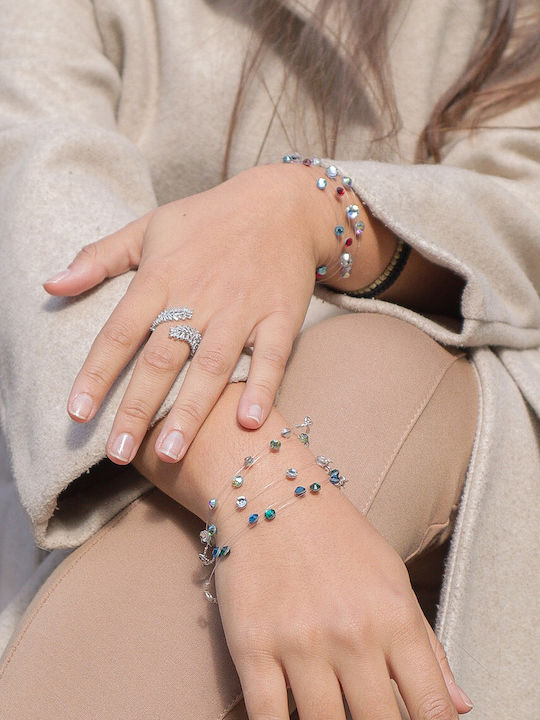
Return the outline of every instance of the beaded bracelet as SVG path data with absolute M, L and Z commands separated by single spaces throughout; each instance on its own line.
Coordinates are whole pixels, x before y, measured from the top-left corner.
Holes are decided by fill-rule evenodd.
M 244 485 L 244 473 L 254 467 L 257 462 L 267 454 L 279 451 L 281 444 L 281 440 L 273 439 L 254 455 L 250 455 L 245 458 L 241 467 L 235 472 L 229 489 L 222 501 L 227 499 L 233 489 L 238 489 Z M 215 555 L 209 554 L 210 550 L 215 544 L 215 537 L 218 531 L 216 524 L 211 519 L 212 514 L 218 506 L 219 502 L 218 497 L 212 497 L 208 503 L 209 511 L 205 529 L 201 531 L 200 536 L 201 542 L 205 544 L 204 552 L 199 554 L 199 559 L 203 565 L 209 565 L 214 561 Z M 309 431 L 313 421 L 307 415 L 301 423 L 294 425 L 292 429 L 287 427 L 282 429 L 281 437 L 285 439 L 296 436 L 301 443 L 309 447 Z M 241 502 L 237 502 L 237 508 L 243 508 L 248 503 L 244 495 Z M 293 432 L 297 427 L 304 431 L 297 433 Z
M 243 534 L 256 525 L 260 517 L 258 513 L 253 513 L 249 516 L 247 526 L 239 528 L 227 542 L 220 547 L 216 546 L 213 550 L 214 566 L 210 575 L 204 584 L 203 594 L 208 601 L 217 604 L 217 597 L 209 589 L 216 571 L 218 563 L 231 554 L 231 547 Z M 273 502 L 268 505 L 264 512 L 264 519 L 269 522 L 275 519 L 277 513 L 289 506 L 308 493 L 306 488 L 300 485 L 295 488 L 294 495 L 279 504 Z M 317 456 L 314 462 L 329 475 L 329 480 L 332 485 L 342 488 L 347 481 L 337 468 L 331 468 L 332 460 L 323 456 Z M 310 494 L 318 495 L 322 488 L 321 483 L 314 482 L 309 486 Z
M 411 247 L 400 238 L 399 238 L 394 252 L 390 260 L 382 272 L 372 283 L 357 290 L 349 291 L 330 288 L 328 289 L 354 297 L 361 298 L 372 298 L 380 294 L 390 287 L 396 280 L 405 266 L 411 251 Z
M 345 207 L 345 225 L 338 222 L 334 228 L 334 234 L 338 241 L 343 241 L 343 246 L 338 257 L 336 270 L 329 274 L 329 265 L 319 265 L 316 270 L 316 282 L 328 281 L 338 273 L 344 279 L 350 277 L 354 260 L 358 252 L 360 237 L 366 225 L 358 219 L 359 209 L 357 202 L 352 202 Z M 289 164 L 293 163 L 302 164 L 307 167 L 318 167 L 325 168 L 325 177 L 319 177 L 316 181 L 316 187 L 320 190 L 326 190 L 328 186 L 328 179 L 337 181 L 338 171 L 334 165 L 325 166 L 320 158 L 316 157 L 310 158 L 304 158 L 298 153 L 292 153 L 283 156 L 283 163 Z M 336 197 L 339 201 L 349 192 L 354 193 L 351 187 L 352 179 L 346 176 L 341 176 L 341 184 L 336 186 Z M 353 252 L 353 236 L 357 241 Z M 346 226 L 350 227 L 350 231 L 346 232 Z

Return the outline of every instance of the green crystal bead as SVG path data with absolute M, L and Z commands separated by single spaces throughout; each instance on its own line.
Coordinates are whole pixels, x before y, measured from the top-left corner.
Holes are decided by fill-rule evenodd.
M 274 509 L 270 508 L 265 511 L 265 519 L 271 521 L 269 520 L 273 520 L 275 518 L 276 512 Z
M 321 485 L 318 483 L 315 482 L 310 485 L 310 491 L 313 493 L 318 493 L 321 489 Z
M 220 549 L 219 553 L 219 557 L 224 557 L 230 554 L 230 547 L 228 546 L 224 546 Z

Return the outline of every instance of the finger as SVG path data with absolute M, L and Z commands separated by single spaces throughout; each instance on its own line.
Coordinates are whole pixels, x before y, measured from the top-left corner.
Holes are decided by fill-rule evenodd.
M 203 333 L 201 344 L 192 359 L 178 396 L 165 421 L 155 446 L 156 452 L 161 459 L 168 462 L 176 462 L 183 457 L 193 439 L 227 384 L 244 345 L 248 331 L 237 321 L 231 324 L 230 313 L 222 313 L 214 316 Z
M 259 656 L 255 658 L 245 658 L 243 663 L 236 662 L 236 667 L 242 687 L 246 709 L 250 720 L 289 720 L 289 715 L 286 686 L 283 671 L 273 658 Z
M 293 330 L 280 314 L 275 313 L 261 321 L 256 330 L 251 365 L 245 389 L 239 402 L 238 411 L 238 420 L 244 427 L 251 428 L 259 427 L 264 421 L 272 408 L 276 393 L 282 380 L 294 339 Z
M 86 422 L 94 416 L 111 386 L 125 366 L 133 356 L 147 335 L 151 323 L 163 306 L 160 300 L 160 295 L 153 286 L 145 289 L 150 281 L 140 279 L 137 274 L 126 292 L 95 339 L 85 361 L 74 382 L 68 401 L 68 412 L 73 419 L 79 422 Z
M 138 266 L 140 258 L 143 238 L 151 213 L 149 213 L 130 223 L 120 230 L 82 248 L 68 268 L 46 281 L 43 285 L 46 291 L 52 295 L 69 296 L 75 296 L 101 283 L 104 279 L 116 276 Z
M 306 661 L 305 657 L 301 660 L 297 658 L 285 663 L 285 669 L 298 711 L 299 717 L 303 720 L 326 720 L 330 718 L 334 720 L 346 720 L 345 711 L 340 684 L 331 666 L 317 661 Z
M 338 667 L 338 676 L 342 686 L 345 697 L 354 720 L 401 720 L 401 714 L 399 710 L 384 658 L 371 652 L 369 656 L 352 658 L 346 665 Z
M 393 643 L 388 660 L 390 674 L 397 684 L 410 716 L 411 720 L 458 720 L 457 712 L 448 692 L 443 676 L 432 649 L 421 617 L 417 615 L 408 621 Z
M 181 369 L 189 357 L 190 348 L 187 343 L 174 341 L 169 336 L 170 325 L 163 324 L 158 326 L 144 346 L 139 356 L 129 383 L 116 415 L 107 444 L 107 454 L 115 463 L 128 464 L 135 455 L 155 414 L 161 405 Z M 174 434 L 162 449 L 165 454 L 174 452 Z
M 449 693 L 458 713 L 463 714 L 467 713 L 472 709 L 473 705 L 470 699 L 457 683 L 450 667 L 450 665 L 444 649 L 424 615 L 423 617 L 424 623 L 433 652 L 440 668 Z

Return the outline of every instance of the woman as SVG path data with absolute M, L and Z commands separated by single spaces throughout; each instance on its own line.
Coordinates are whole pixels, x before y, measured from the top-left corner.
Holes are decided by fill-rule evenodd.
M 25 297 L 33 332 L 23 334 L 14 308 L 6 317 L 3 362 L 3 418 L 18 488 L 41 548 L 80 547 L 61 564 L 36 595 L 6 647 L 2 665 L 0 717 L 288 717 L 293 696 L 301 718 L 345 717 L 342 691 L 353 717 L 451 718 L 472 708 L 451 672 L 473 697 L 478 717 L 534 716 L 523 650 L 527 638 L 515 583 L 533 595 L 523 549 L 535 530 L 530 510 L 538 467 L 535 434 L 540 317 L 537 237 L 539 169 L 537 28 L 519 3 L 363 3 L 280 3 L 192 3 L 139 3 L 24 0 L 24 7 L 3 3 L 2 82 L 6 89 L 2 182 L 5 241 L 10 248 L 2 278 L 6 298 Z M 253 469 L 253 491 L 262 508 L 282 500 L 284 468 L 297 467 L 306 487 L 323 482 L 313 454 L 330 455 L 348 478 L 347 486 L 296 501 L 274 520 L 245 531 L 239 511 L 218 514 L 219 536 L 238 538 L 228 557 L 215 563 L 219 610 L 203 601 L 198 532 L 210 498 L 234 500 L 224 492 L 241 462 L 306 415 L 313 418 L 310 450 L 291 437 Z M 447 539 L 455 525 L 436 627 L 451 664 L 415 600 L 403 561 L 410 563 Z M 168 338 L 169 321 L 147 329 L 162 310 L 183 304 L 193 308 L 192 326 L 203 335 L 199 346 Z M 335 159 L 337 178 L 297 162 L 275 163 L 288 146 Z M 363 230 L 347 250 L 335 240 L 356 193 Z M 78 300 L 42 300 L 39 275 L 68 263 L 85 242 L 91 242 L 68 268 L 44 285 L 49 294 Z M 302 79 L 295 95 L 283 80 L 283 67 Z M 484 130 L 468 133 L 475 102 Z M 136 366 L 115 379 L 141 346 Z M 143 495 L 151 482 L 184 507 L 154 491 Z M 507 483 L 518 470 L 519 493 Z M 392 115 L 391 79 L 399 117 Z

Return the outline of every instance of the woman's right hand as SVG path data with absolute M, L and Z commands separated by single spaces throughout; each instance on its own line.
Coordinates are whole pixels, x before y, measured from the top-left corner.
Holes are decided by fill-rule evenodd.
M 345 720 L 342 690 L 354 720 L 399 720 L 401 716 L 390 680 L 395 680 L 412 720 L 450 720 L 471 710 L 455 681 L 441 645 L 420 609 L 402 559 L 342 493 L 332 487 L 323 486 L 325 498 L 307 496 L 270 522 L 262 522 L 239 537 L 229 556 L 219 562 L 215 572 L 219 607 L 228 645 L 240 678 L 250 720 L 284 720 L 288 719 L 286 686 L 292 689 L 301 720 L 329 719 Z M 314 479 L 321 481 L 315 470 Z

